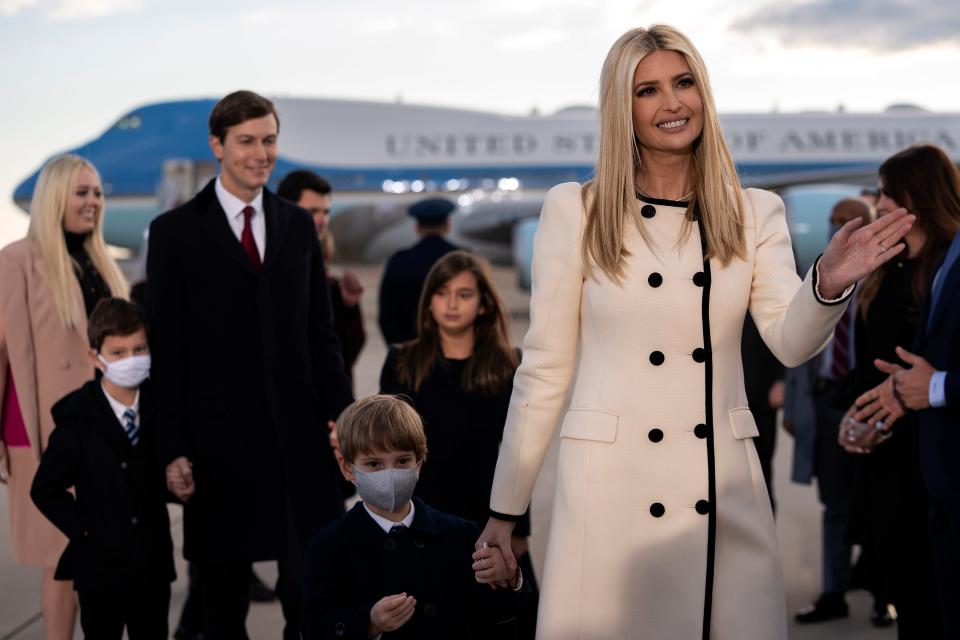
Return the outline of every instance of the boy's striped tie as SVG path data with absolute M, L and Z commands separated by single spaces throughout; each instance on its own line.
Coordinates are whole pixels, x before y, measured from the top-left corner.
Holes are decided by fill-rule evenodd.
M 131 409 L 126 409 L 123 415 L 124 419 L 124 429 L 132 445 L 136 446 L 139 439 L 139 428 L 136 423 L 136 413 Z

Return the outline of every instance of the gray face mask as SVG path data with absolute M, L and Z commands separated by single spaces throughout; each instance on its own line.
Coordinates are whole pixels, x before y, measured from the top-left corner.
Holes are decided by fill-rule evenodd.
M 358 494 L 363 501 L 386 511 L 392 512 L 396 511 L 411 500 L 419 475 L 419 466 L 408 469 L 386 469 L 374 472 L 363 472 L 354 464 L 353 469 Z

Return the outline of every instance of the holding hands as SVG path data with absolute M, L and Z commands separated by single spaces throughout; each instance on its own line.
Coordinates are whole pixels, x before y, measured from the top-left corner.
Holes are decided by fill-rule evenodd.
M 831 239 L 821 258 L 818 288 L 821 296 L 828 299 L 838 298 L 846 288 L 858 281 L 902 251 L 904 247 L 900 242 L 914 224 L 916 216 L 907 214 L 906 209 L 900 208 L 863 227 L 861 218 L 855 218 L 843 226 Z
M 186 457 L 182 456 L 172 461 L 166 468 L 166 483 L 168 490 L 184 503 L 194 494 L 195 488 L 194 480 L 192 474 L 192 464 Z
M 474 562 L 472 566 L 475 573 L 475 578 L 478 583 L 491 585 L 491 588 L 510 586 L 516 587 L 519 573 L 518 569 L 509 570 L 505 561 L 504 555 L 499 548 L 489 546 L 485 543 L 481 543 L 481 547 L 472 555 Z

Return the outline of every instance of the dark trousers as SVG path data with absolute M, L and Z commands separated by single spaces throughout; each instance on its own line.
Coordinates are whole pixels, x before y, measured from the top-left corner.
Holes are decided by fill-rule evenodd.
M 252 563 L 243 561 L 228 563 L 190 562 L 190 584 L 187 601 L 184 605 L 180 623 L 184 628 L 201 630 L 206 640 L 243 640 L 247 638 L 245 622 L 249 607 L 249 594 Z M 276 592 L 281 604 L 285 622 L 283 633 L 284 640 L 299 640 L 299 630 L 302 607 L 302 583 L 303 547 L 295 532 L 296 528 L 290 517 L 292 510 L 288 504 L 286 528 L 286 547 L 283 558 L 278 560 L 278 577 Z
M 170 582 L 163 581 L 159 584 L 144 588 L 104 591 L 79 590 L 78 594 L 80 609 L 80 619 L 81 627 L 86 638 L 100 640 L 122 640 L 125 627 L 129 640 L 166 640 L 168 636 L 168 613 L 170 597 Z
M 931 499 L 929 505 L 929 533 L 941 608 L 944 638 L 960 638 L 960 622 L 957 617 L 957 608 L 960 604 L 960 506 L 943 504 Z
M 836 386 L 830 384 L 813 398 L 816 425 L 814 471 L 816 476 L 819 499 L 824 508 L 822 516 L 822 589 L 824 593 L 844 594 L 850 586 L 852 569 L 851 560 L 852 547 L 847 536 L 847 524 L 849 519 L 851 495 L 857 461 L 839 445 L 837 439 L 839 425 L 844 413 L 833 406 L 837 390 Z
M 860 459 L 853 491 L 850 525 L 855 540 L 862 540 L 871 553 L 872 584 L 878 601 L 894 604 L 897 610 L 897 637 L 901 640 L 939 640 L 945 637 L 941 629 L 941 616 L 930 536 L 928 530 L 929 513 L 928 500 L 920 475 L 915 448 L 916 428 L 908 419 L 896 426 L 893 437 L 876 447 L 872 453 Z
M 749 402 L 758 430 L 758 436 L 753 439 L 756 447 L 764 478 L 773 511 L 776 512 L 776 505 L 773 489 L 773 477 L 772 462 L 776 446 L 777 424 L 776 425 L 777 411 L 769 407 L 766 397 L 755 399 L 751 398 Z
M 247 638 L 245 622 L 249 607 L 249 598 L 251 562 L 222 564 L 206 563 L 191 563 L 191 596 L 184 608 L 181 624 L 189 628 L 201 629 L 205 638 L 210 640 L 229 639 L 243 640 Z M 285 560 L 278 561 L 278 579 L 276 592 L 283 612 L 285 623 L 283 634 L 284 640 L 299 640 L 299 625 L 302 608 L 301 582 L 302 576 L 302 558 L 297 561 Z M 184 624 L 189 611 L 191 616 L 191 624 L 199 615 L 200 625 Z M 196 592 L 199 602 L 193 599 Z

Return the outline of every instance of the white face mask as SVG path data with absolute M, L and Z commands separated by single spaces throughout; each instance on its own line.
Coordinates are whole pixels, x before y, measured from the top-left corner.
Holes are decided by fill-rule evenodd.
M 131 389 L 139 387 L 149 376 L 151 361 L 150 355 L 133 356 L 112 362 L 105 360 L 103 356 L 99 354 L 98 358 L 105 367 L 104 376 L 111 382 L 120 387 Z

